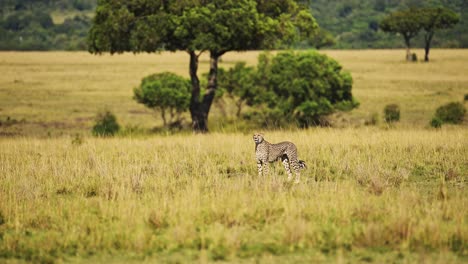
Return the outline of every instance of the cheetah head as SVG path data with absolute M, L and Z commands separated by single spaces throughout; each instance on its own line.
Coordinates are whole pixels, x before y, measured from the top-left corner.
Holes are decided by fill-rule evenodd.
M 253 135 L 253 139 L 256 144 L 261 144 L 259 143 L 263 142 L 264 139 L 262 134 L 256 133 Z

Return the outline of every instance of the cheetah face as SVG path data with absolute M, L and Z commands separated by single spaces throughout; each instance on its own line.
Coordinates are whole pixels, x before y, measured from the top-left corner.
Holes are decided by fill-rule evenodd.
M 264 139 L 262 134 L 259 134 L 257 133 L 253 135 L 253 139 L 256 144 L 260 144 Z

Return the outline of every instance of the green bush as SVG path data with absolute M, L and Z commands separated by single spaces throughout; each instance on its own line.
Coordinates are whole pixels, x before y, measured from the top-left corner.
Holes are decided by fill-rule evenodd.
M 389 123 L 398 122 L 400 119 L 400 109 L 398 105 L 396 104 L 390 104 L 384 107 L 384 118 L 387 123 Z
M 92 129 L 92 134 L 95 136 L 102 136 L 106 137 L 108 136 L 112 136 L 119 131 L 120 127 L 114 114 L 113 114 L 109 111 L 103 111 L 105 112 L 101 112 L 97 115 L 95 124 Z
M 452 102 L 445 105 L 441 106 L 436 110 L 435 117 L 439 118 L 443 123 L 447 123 L 458 124 L 462 122 L 465 114 L 466 113 L 466 109 L 462 103 L 458 102 Z
M 169 72 L 165 72 L 163 73 L 155 74 L 145 77 L 142 81 L 139 87 L 134 89 L 134 99 L 138 102 L 150 108 L 160 110 L 164 125 L 165 126 L 181 122 L 181 115 L 183 112 L 188 110 L 190 102 L 190 84 L 189 80 Z M 167 118 L 169 113 L 169 121 Z
M 464 97 L 464 101 L 468 101 L 468 94 L 465 94 Z
M 442 126 L 443 122 L 440 118 L 436 117 L 433 117 L 430 122 L 431 127 L 436 128 L 440 128 Z
M 351 75 L 347 72 L 342 71 L 342 67 L 338 62 L 333 59 L 314 51 L 297 53 L 291 52 L 286 52 L 280 53 L 273 57 L 267 54 L 262 54 L 259 58 L 256 76 L 256 83 L 259 87 L 259 91 L 257 95 L 258 99 L 253 101 L 261 102 L 269 109 L 281 114 L 279 118 L 289 122 L 293 121 L 302 127 L 306 127 L 316 125 L 320 125 L 322 117 L 337 111 L 348 111 L 360 105 L 353 97 L 351 91 L 353 81 Z

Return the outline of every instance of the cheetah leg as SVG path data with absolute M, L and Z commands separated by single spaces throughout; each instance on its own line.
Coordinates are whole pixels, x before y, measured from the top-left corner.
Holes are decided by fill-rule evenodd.
M 291 165 L 294 171 L 296 176 L 295 181 L 295 183 L 299 183 L 300 181 L 300 166 L 297 160 L 291 162 Z
M 300 172 L 296 172 L 296 176 L 295 183 L 299 183 L 300 181 Z
M 263 175 L 266 176 L 269 174 L 268 161 L 262 161 L 263 167 Z
M 257 163 L 258 174 L 260 178 L 262 175 L 262 162 L 258 160 Z
M 289 182 L 292 178 L 292 173 L 290 169 L 290 166 L 289 161 L 287 157 L 282 157 L 282 162 L 286 172 L 287 172 L 288 176 L 288 180 Z

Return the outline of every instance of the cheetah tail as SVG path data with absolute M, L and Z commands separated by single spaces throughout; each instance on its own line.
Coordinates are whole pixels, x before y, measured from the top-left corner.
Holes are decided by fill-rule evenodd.
M 306 169 L 307 167 L 305 161 L 301 160 L 298 161 L 300 169 Z

